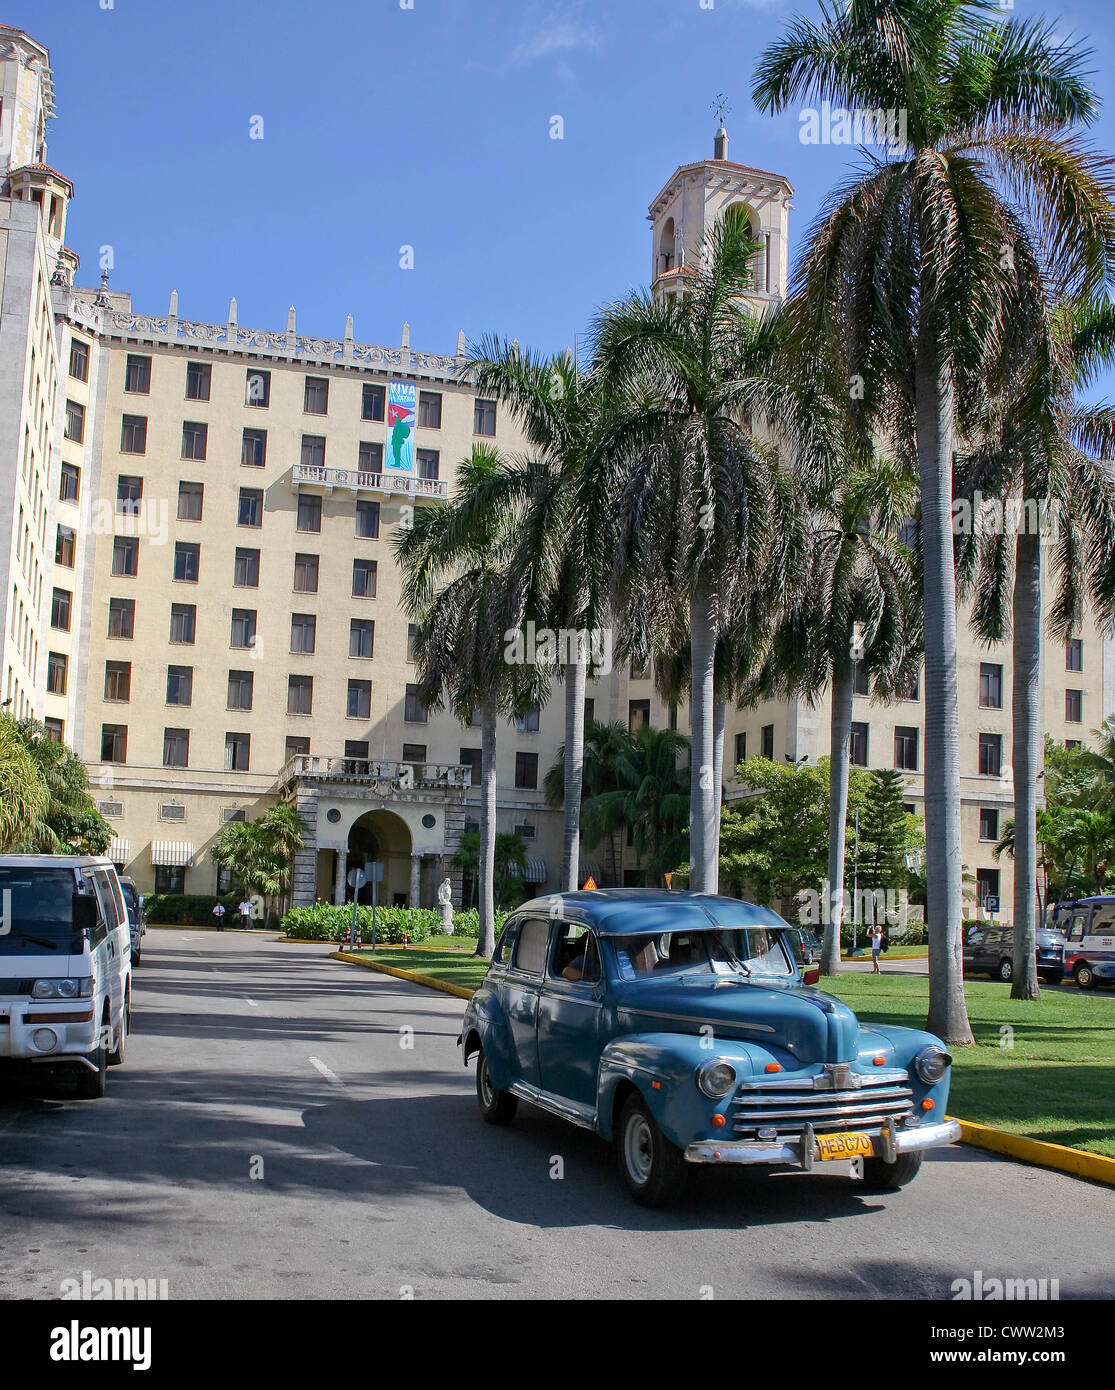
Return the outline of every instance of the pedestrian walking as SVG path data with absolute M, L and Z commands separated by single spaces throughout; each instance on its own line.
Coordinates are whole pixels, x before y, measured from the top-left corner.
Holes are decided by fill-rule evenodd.
M 872 955 L 873 973 L 880 973 L 879 960 L 879 954 L 883 944 L 883 932 L 881 926 L 877 926 L 873 928 L 871 935 L 871 949 Z
M 238 910 L 242 928 L 247 929 L 249 927 L 252 915 L 252 904 L 250 900 L 246 898 L 240 902 Z
M 223 920 L 227 910 L 219 900 L 212 910 L 215 921 L 215 925 L 218 932 L 223 930 Z

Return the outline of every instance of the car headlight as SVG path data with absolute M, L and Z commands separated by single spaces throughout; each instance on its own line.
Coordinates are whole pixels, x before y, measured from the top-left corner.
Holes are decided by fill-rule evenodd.
M 36 999 L 50 999 L 54 998 L 69 999 L 93 997 L 93 981 L 91 977 L 66 977 L 36 979 L 32 985 L 31 996 Z
M 699 1067 L 696 1074 L 696 1079 L 699 1089 L 707 1096 L 713 1099 L 720 1099 L 732 1089 L 736 1081 L 736 1071 L 732 1065 L 724 1061 L 710 1059 Z
M 951 1055 L 941 1048 L 932 1045 L 923 1049 L 915 1058 L 915 1068 L 920 1079 L 927 1085 L 934 1085 L 943 1078 L 952 1060 Z

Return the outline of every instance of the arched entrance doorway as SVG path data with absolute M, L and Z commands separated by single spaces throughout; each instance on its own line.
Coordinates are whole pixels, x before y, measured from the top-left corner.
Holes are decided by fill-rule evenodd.
M 346 865 L 345 902 L 352 902 L 354 890 L 347 883 L 347 872 L 355 868 L 368 868 L 376 861 L 384 864 L 384 877 L 376 892 L 377 901 L 382 905 L 390 906 L 402 899 L 409 903 L 411 884 L 412 837 L 406 822 L 393 813 L 383 809 L 364 813 L 349 829 Z M 370 904 L 372 900 L 372 885 L 370 881 L 359 889 L 358 900 L 361 904 Z

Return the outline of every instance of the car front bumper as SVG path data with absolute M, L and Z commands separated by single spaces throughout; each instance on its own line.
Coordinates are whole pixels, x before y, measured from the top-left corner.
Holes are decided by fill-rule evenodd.
M 791 1165 L 811 1170 L 819 1161 L 811 1127 L 807 1126 L 802 1140 L 790 1142 L 717 1141 L 712 1139 L 689 1144 L 683 1153 L 687 1161 L 693 1163 L 772 1165 Z M 875 1156 L 892 1162 L 898 1154 L 920 1151 L 951 1144 L 960 1138 L 961 1128 L 958 1121 L 948 1120 L 940 1123 L 906 1130 L 890 1125 L 871 1137 Z

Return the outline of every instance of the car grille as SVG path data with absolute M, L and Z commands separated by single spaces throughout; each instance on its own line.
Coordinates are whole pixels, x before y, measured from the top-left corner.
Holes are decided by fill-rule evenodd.
M 775 1141 L 800 1135 L 805 1124 L 811 1123 L 815 1131 L 879 1130 L 889 1118 L 899 1124 L 913 1112 L 913 1095 L 907 1071 L 889 1070 L 877 1075 L 863 1076 L 861 1086 L 836 1089 L 817 1088 L 812 1077 L 804 1079 L 787 1078 L 778 1082 L 741 1084 L 733 1103 L 733 1129 L 737 1138 Z

